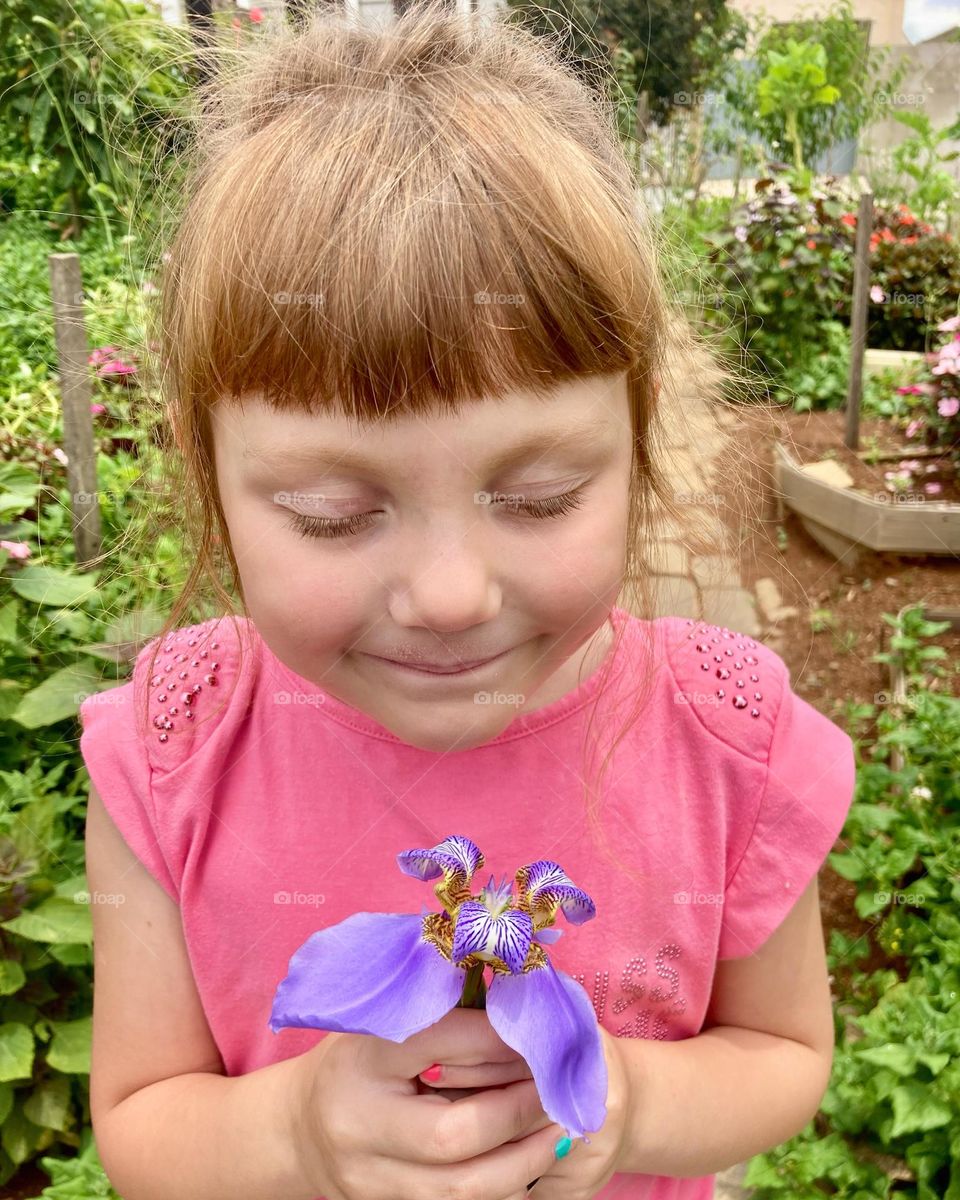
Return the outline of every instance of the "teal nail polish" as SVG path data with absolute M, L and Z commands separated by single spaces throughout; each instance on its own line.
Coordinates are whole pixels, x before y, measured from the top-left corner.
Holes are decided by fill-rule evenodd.
M 568 1137 L 564 1136 L 558 1140 L 555 1146 L 555 1158 L 559 1160 L 566 1156 L 572 1147 L 572 1140 Z

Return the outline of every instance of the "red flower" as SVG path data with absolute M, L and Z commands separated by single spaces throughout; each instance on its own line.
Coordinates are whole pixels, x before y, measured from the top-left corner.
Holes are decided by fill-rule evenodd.
M 817 244 L 816 241 L 812 239 L 808 239 L 806 243 L 807 247 L 812 250 L 816 249 Z
M 918 239 L 916 235 L 905 237 L 901 240 L 905 244 L 911 244 L 917 242 Z
M 258 7 L 251 7 L 249 11 L 249 19 L 255 23 L 260 23 L 263 18 L 263 11 Z
M 842 215 L 840 219 L 842 223 L 855 228 L 857 221 L 857 216 L 853 213 L 847 213 Z

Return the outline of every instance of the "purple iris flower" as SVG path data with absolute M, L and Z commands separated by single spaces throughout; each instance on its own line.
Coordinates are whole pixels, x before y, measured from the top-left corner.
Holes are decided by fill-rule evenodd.
M 469 838 L 452 834 L 432 849 L 412 849 L 396 856 L 401 871 L 424 881 L 440 879 L 433 889 L 444 911 L 415 914 L 357 913 L 332 927 L 314 932 L 291 957 L 287 975 L 276 989 L 269 1024 L 274 1033 L 285 1027 L 308 1027 L 337 1032 L 366 1033 L 399 1043 L 437 1022 L 452 1008 L 479 996 L 499 1037 L 527 1061 L 545 1112 L 573 1138 L 600 1129 L 606 1117 L 607 1070 L 595 1013 L 583 986 L 551 965 L 544 948 L 562 936 L 553 926 L 559 909 L 576 926 L 596 916 L 592 899 L 572 883 L 559 864 L 543 858 L 516 871 L 516 895 L 510 881 L 491 882 L 475 897 L 469 889 L 472 877 L 484 864 L 483 854 Z M 485 968 L 493 974 L 488 990 L 482 977 Z

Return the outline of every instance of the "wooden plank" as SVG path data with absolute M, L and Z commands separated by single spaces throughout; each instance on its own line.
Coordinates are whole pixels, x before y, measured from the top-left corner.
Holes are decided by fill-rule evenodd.
M 866 179 L 861 175 L 855 247 L 854 275 L 850 330 L 851 339 L 850 368 L 846 406 L 845 446 L 855 451 L 859 444 L 859 428 L 863 381 L 863 366 L 866 343 L 870 277 L 870 238 L 873 220 L 873 194 Z
M 800 515 L 847 539 L 873 550 L 898 553 L 960 556 L 960 505 L 940 502 L 898 502 L 892 499 L 877 500 L 851 489 L 834 488 L 805 474 L 783 445 L 776 443 L 778 489 L 786 504 Z
M 68 459 L 67 469 L 77 570 L 91 569 L 101 550 L 101 532 L 98 487 L 92 417 L 90 409 L 92 390 L 82 303 L 83 297 L 79 256 L 75 253 L 48 255 L 54 316 L 62 410 L 64 449 Z

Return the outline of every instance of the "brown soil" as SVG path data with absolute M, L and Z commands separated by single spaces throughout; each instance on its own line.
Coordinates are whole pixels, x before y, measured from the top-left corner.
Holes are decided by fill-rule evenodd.
M 829 449 L 865 491 L 882 490 L 882 471 L 897 464 L 865 465 L 842 445 L 843 415 L 835 412 L 799 414 L 781 409 L 758 409 L 747 412 L 733 452 L 737 469 L 723 473 L 727 514 L 738 542 L 743 586 L 751 590 L 761 577 L 773 578 L 780 590 L 783 605 L 797 608 L 798 612 L 761 636 L 779 654 L 790 668 L 792 687 L 807 701 L 853 735 L 845 711 L 848 704 L 875 704 L 878 693 L 889 692 L 890 679 L 887 665 L 872 661 L 872 656 L 888 647 L 890 628 L 882 614 L 894 615 L 907 604 L 920 603 L 929 609 L 960 608 L 960 559 L 949 557 L 915 557 L 864 552 L 855 566 L 833 557 L 807 534 L 796 517 L 786 508 L 778 522 L 772 472 L 772 438 L 779 437 L 801 449 L 801 461 L 814 461 Z M 868 934 L 884 915 L 862 922 L 853 906 L 858 887 L 825 865 L 820 876 L 821 902 L 825 932 L 835 928 L 848 936 L 865 937 L 860 947 L 870 952 L 856 967 L 868 972 L 890 966 L 903 972 L 906 960 L 891 960 Z M 935 640 L 948 651 L 947 667 L 960 661 L 960 633 L 947 633 Z M 861 426 L 864 437 L 882 434 L 887 423 L 868 421 Z M 957 693 L 960 676 L 937 685 Z M 857 732 L 869 738 L 873 730 L 868 722 Z M 890 441 L 895 447 L 903 444 L 899 437 Z
M 0 1200 L 31 1200 L 41 1194 L 44 1189 L 50 1185 L 51 1181 L 49 1175 L 34 1164 L 28 1164 L 20 1169 L 6 1184 L 0 1187 Z
M 918 446 L 910 447 L 903 434 L 893 422 L 882 418 L 861 419 L 859 431 L 860 455 L 844 446 L 845 416 L 841 411 L 798 413 L 788 410 L 778 410 L 770 416 L 779 430 L 779 436 L 800 462 L 807 464 L 826 458 L 833 459 L 853 477 L 855 489 L 871 496 L 896 502 L 895 493 L 888 488 L 884 473 L 897 472 L 901 461 L 915 461 L 921 465 L 911 471 L 913 481 L 904 491 L 911 500 L 960 503 L 960 481 L 950 455 L 917 457 Z M 897 453 L 895 458 L 872 462 L 860 456 L 866 452 Z M 925 494 L 925 483 L 940 483 L 941 492 L 931 495 Z

